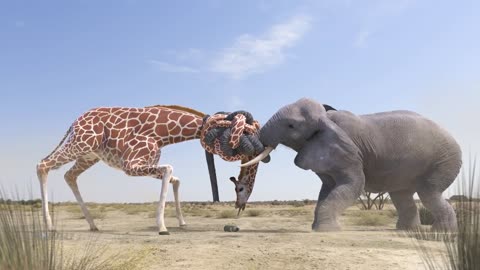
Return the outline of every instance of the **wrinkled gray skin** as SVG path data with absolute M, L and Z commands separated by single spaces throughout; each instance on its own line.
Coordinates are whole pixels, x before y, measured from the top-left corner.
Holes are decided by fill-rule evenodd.
M 419 225 L 419 216 L 413 196 L 416 191 L 424 206 L 433 214 L 435 220 L 432 229 L 437 230 L 455 230 L 457 226 L 454 210 L 446 200 L 442 198 L 442 192 L 450 186 L 459 172 L 462 163 L 460 147 L 449 134 L 435 123 L 416 113 L 407 111 L 396 111 L 357 116 L 347 111 L 325 110 L 324 106 L 310 99 L 301 99 L 280 109 L 263 127 L 260 132 L 260 139 L 265 146 L 277 147 L 280 143 L 298 152 L 294 163 L 302 169 L 311 170 L 318 175 L 323 183 L 318 197 L 312 229 L 316 231 L 339 230 L 338 217 L 348 207 L 353 205 L 363 190 L 374 192 L 388 192 L 398 213 L 399 218 L 397 224 L 397 229 L 410 229 Z

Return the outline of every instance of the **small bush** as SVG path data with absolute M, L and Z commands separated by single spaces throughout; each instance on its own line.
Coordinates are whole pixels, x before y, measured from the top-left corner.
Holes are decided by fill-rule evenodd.
M 212 217 L 215 215 L 210 211 L 206 211 L 203 216 L 203 217 L 208 218 Z
M 289 204 L 295 207 L 301 207 L 305 206 L 305 203 L 302 201 L 296 201 L 296 200 L 292 202 Z
M 206 211 L 202 209 L 195 207 L 193 208 L 187 208 L 185 211 L 185 213 L 191 216 L 204 216 L 204 215 Z
M 176 211 L 173 209 L 165 209 L 165 211 L 164 216 L 167 217 L 176 217 Z M 157 214 L 157 212 L 155 211 L 149 211 L 147 217 L 150 218 L 156 218 Z
M 380 212 L 362 211 L 362 214 L 356 217 L 354 224 L 360 226 L 384 226 L 390 224 L 391 220 L 388 216 L 386 216 L 382 213 Z
M 247 210 L 245 214 L 250 217 L 257 217 L 263 215 L 263 211 L 262 211 L 258 209 L 250 209 L 248 210 Z
M 391 218 L 395 218 L 398 217 L 398 213 L 397 213 L 396 209 L 389 209 L 387 210 L 382 210 L 387 214 L 385 215 Z
M 123 210 L 127 215 L 136 215 L 147 212 L 149 210 L 143 207 L 128 207 Z
M 236 211 L 232 210 L 224 210 L 218 213 L 218 218 L 226 219 L 231 218 L 236 218 L 237 216 L 237 215 Z
M 434 218 L 430 211 L 426 208 L 425 207 L 421 207 L 419 210 L 419 215 L 421 224 L 424 225 L 432 225 L 434 222 Z
M 468 201 L 468 197 L 464 195 L 454 195 L 452 196 L 451 196 L 449 200 L 452 201 Z
M 303 208 L 296 208 L 292 209 L 281 209 L 277 211 L 275 211 L 273 212 L 281 216 L 293 217 L 296 216 L 309 215 L 311 214 L 311 210 Z
M 271 202 L 271 205 L 282 205 L 282 203 L 277 200 L 275 200 Z
M 81 209 L 79 205 L 72 205 L 70 206 L 66 206 L 64 207 L 64 211 L 65 211 L 71 214 L 78 215 L 82 214 L 82 213 Z
M 91 215 L 93 219 L 104 219 L 107 215 L 107 213 L 105 212 L 99 211 L 95 209 L 91 209 L 93 210 L 89 210 L 90 214 Z M 85 217 L 82 212 L 78 217 L 78 219 L 85 219 Z

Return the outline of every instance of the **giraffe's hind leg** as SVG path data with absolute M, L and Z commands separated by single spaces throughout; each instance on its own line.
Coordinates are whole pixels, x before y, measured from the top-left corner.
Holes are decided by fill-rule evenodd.
M 92 217 L 85 204 L 81 195 L 77 184 L 77 180 L 78 176 L 98 162 L 99 158 L 94 154 L 90 154 L 77 159 L 76 163 L 67 171 L 64 177 L 67 183 L 71 189 L 86 219 L 89 224 L 91 231 L 99 231 L 95 225 Z
M 42 203 L 42 212 L 44 220 L 47 230 L 53 231 L 53 226 L 51 218 L 49 211 L 48 199 L 47 180 L 49 171 L 53 169 L 57 169 L 63 165 L 68 163 L 76 159 L 75 156 L 67 155 L 63 150 L 65 149 L 60 149 L 60 151 L 53 153 L 51 156 L 44 159 L 37 165 L 37 174 L 40 184 Z
M 40 183 L 42 202 L 42 210 L 45 224 L 48 230 L 53 230 L 53 227 L 49 211 L 48 201 L 47 182 L 48 174 L 50 170 L 59 168 L 65 164 L 92 153 L 99 145 L 103 134 L 84 133 L 83 136 L 76 136 L 75 133 L 71 133 L 66 143 L 60 147 L 54 152 L 39 162 L 37 166 L 37 175 Z

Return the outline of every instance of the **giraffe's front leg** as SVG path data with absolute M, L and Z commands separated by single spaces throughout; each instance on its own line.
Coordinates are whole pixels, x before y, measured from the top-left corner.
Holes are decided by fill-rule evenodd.
M 170 181 L 171 181 L 173 188 L 175 203 L 176 211 L 176 215 L 179 222 L 179 226 L 186 226 L 183 215 L 181 210 L 181 206 L 179 198 L 179 191 L 180 181 L 177 177 L 173 176 L 172 176 Z
M 169 235 L 169 233 L 165 225 L 165 219 L 164 221 L 165 211 L 165 205 L 167 196 L 168 186 L 171 176 L 172 176 L 173 168 L 171 165 L 162 165 L 158 167 L 162 172 L 163 175 L 161 176 L 162 184 L 160 198 L 157 210 L 157 224 L 159 228 L 159 235 Z
M 141 162 L 125 162 L 123 170 L 127 175 L 134 176 L 151 176 L 156 178 L 162 180 L 162 185 L 159 203 L 157 209 L 157 223 L 159 230 L 159 235 L 169 235 L 168 231 L 165 225 L 164 217 L 165 209 L 165 204 L 167 196 L 168 186 L 174 168 L 170 165 L 162 165 L 158 166 L 150 165 L 145 165 Z

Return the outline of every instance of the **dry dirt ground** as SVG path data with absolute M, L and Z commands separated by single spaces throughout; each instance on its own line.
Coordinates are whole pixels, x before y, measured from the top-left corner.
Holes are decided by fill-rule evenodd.
M 313 219 L 314 204 L 302 205 L 292 205 L 250 204 L 240 218 L 236 218 L 232 204 L 188 204 L 183 205 L 187 227 L 179 229 L 172 204 L 167 207 L 166 224 L 171 234 L 167 236 L 158 236 L 154 217 L 155 209 L 153 204 L 130 205 L 114 204 L 90 204 L 89 208 L 94 216 L 100 232 L 94 234 L 98 242 L 105 245 L 109 254 L 118 253 L 124 258 L 136 255 L 139 259 L 135 264 L 138 269 L 264 269 L 400 269 L 424 269 L 421 257 L 415 247 L 415 241 L 408 237 L 400 235 L 394 228 L 397 213 L 389 204 L 384 211 L 363 211 L 356 207 L 349 208 L 341 219 L 343 230 L 339 232 L 317 233 L 309 230 Z M 64 231 L 64 246 L 66 251 L 79 253 L 83 251 L 92 235 L 88 230 L 88 226 L 76 204 L 66 204 L 55 207 L 57 227 Z M 224 232 L 223 227 L 227 224 L 235 224 L 240 228 L 240 232 Z M 442 253 L 442 243 L 429 241 L 426 245 Z

